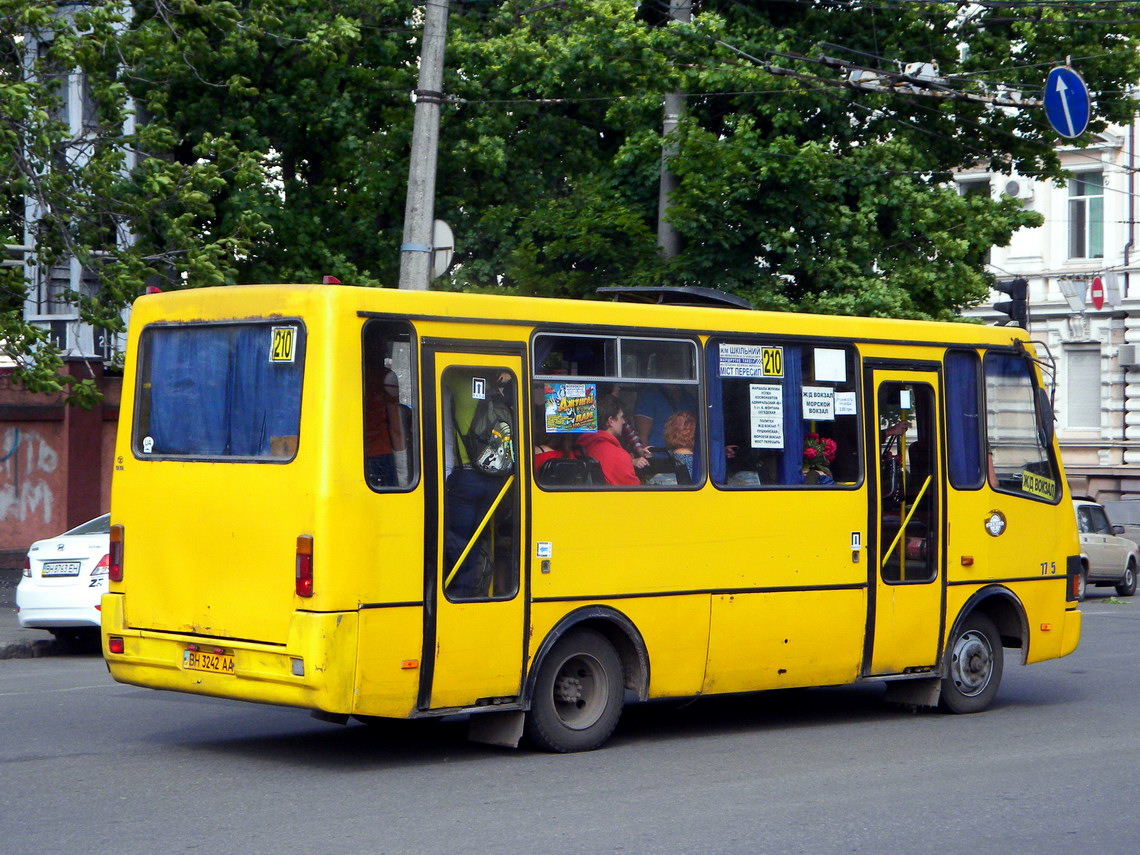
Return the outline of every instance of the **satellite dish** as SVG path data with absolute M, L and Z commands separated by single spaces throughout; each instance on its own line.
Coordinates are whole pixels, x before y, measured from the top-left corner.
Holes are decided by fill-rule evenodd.
M 454 252 L 454 236 L 450 227 L 445 221 L 436 219 L 433 223 L 432 242 L 432 262 L 431 279 L 437 278 L 444 274 L 450 267 Z

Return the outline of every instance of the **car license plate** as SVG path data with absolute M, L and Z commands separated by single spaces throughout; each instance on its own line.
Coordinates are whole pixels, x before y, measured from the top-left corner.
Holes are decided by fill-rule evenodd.
M 42 565 L 41 574 L 42 577 L 59 577 L 78 576 L 81 568 L 81 562 L 46 562 Z
M 194 670 L 231 675 L 235 673 L 233 655 L 212 653 L 203 651 L 185 650 L 183 654 L 183 668 L 187 670 Z

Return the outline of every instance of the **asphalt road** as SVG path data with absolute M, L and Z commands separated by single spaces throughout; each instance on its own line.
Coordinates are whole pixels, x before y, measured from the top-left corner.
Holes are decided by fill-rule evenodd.
M 385 728 L 324 725 L 297 711 L 149 691 L 113 684 L 97 656 L 0 660 L 0 713 L 6 723 L 0 749 L 0 851 L 16 853 L 184 853 L 289 855 L 293 853 L 760 853 L 1133 854 L 1140 848 L 1140 819 L 1137 815 L 1140 599 L 1116 602 L 1097 592 L 1085 604 L 1085 637 L 1080 650 L 1067 659 L 1022 668 L 1010 661 L 995 707 L 975 717 L 906 712 L 883 704 L 881 686 L 859 686 L 630 707 L 608 748 L 588 754 L 556 756 L 469 744 L 460 722 L 401 723 Z

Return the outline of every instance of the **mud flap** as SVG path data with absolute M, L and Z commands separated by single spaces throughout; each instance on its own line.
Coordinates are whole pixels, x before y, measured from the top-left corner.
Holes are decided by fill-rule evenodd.
M 941 681 L 938 677 L 930 679 L 902 680 L 887 682 L 885 701 L 908 707 L 935 707 L 939 704 Z
M 469 724 L 468 740 L 474 742 L 512 748 L 517 748 L 523 732 L 525 714 L 521 711 L 507 711 L 503 712 L 471 714 Z

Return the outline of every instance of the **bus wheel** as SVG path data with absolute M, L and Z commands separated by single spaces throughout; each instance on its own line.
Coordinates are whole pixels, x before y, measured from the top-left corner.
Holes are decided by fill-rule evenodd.
M 1115 587 L 1117 594 L 1123 597 L 1135 595 L 1137 585 L 1136 572 L 1136 567 L 1130 559 L 1124 575 Z
M 624 692 L 623 672 L 620 660 L 612 645 L 600 634 L 592 630 L 583 629 L 572 632 L 555 643 L 543 662 L 537 679 L 531 708 L 526 717 L 525 734 L 530 742 L 541 749 L 562 753 L 592 750 L 601 746 L 611 735 L 621 715 Z
M 964 620 L 947 647 L 939 705 L 944 711 L 954 713 L 976 713 L 989 706 L 999 687 L 1003 670 L 1003 652 L 1000 635 L 991 619 L 982 613 L 974 612 Z

